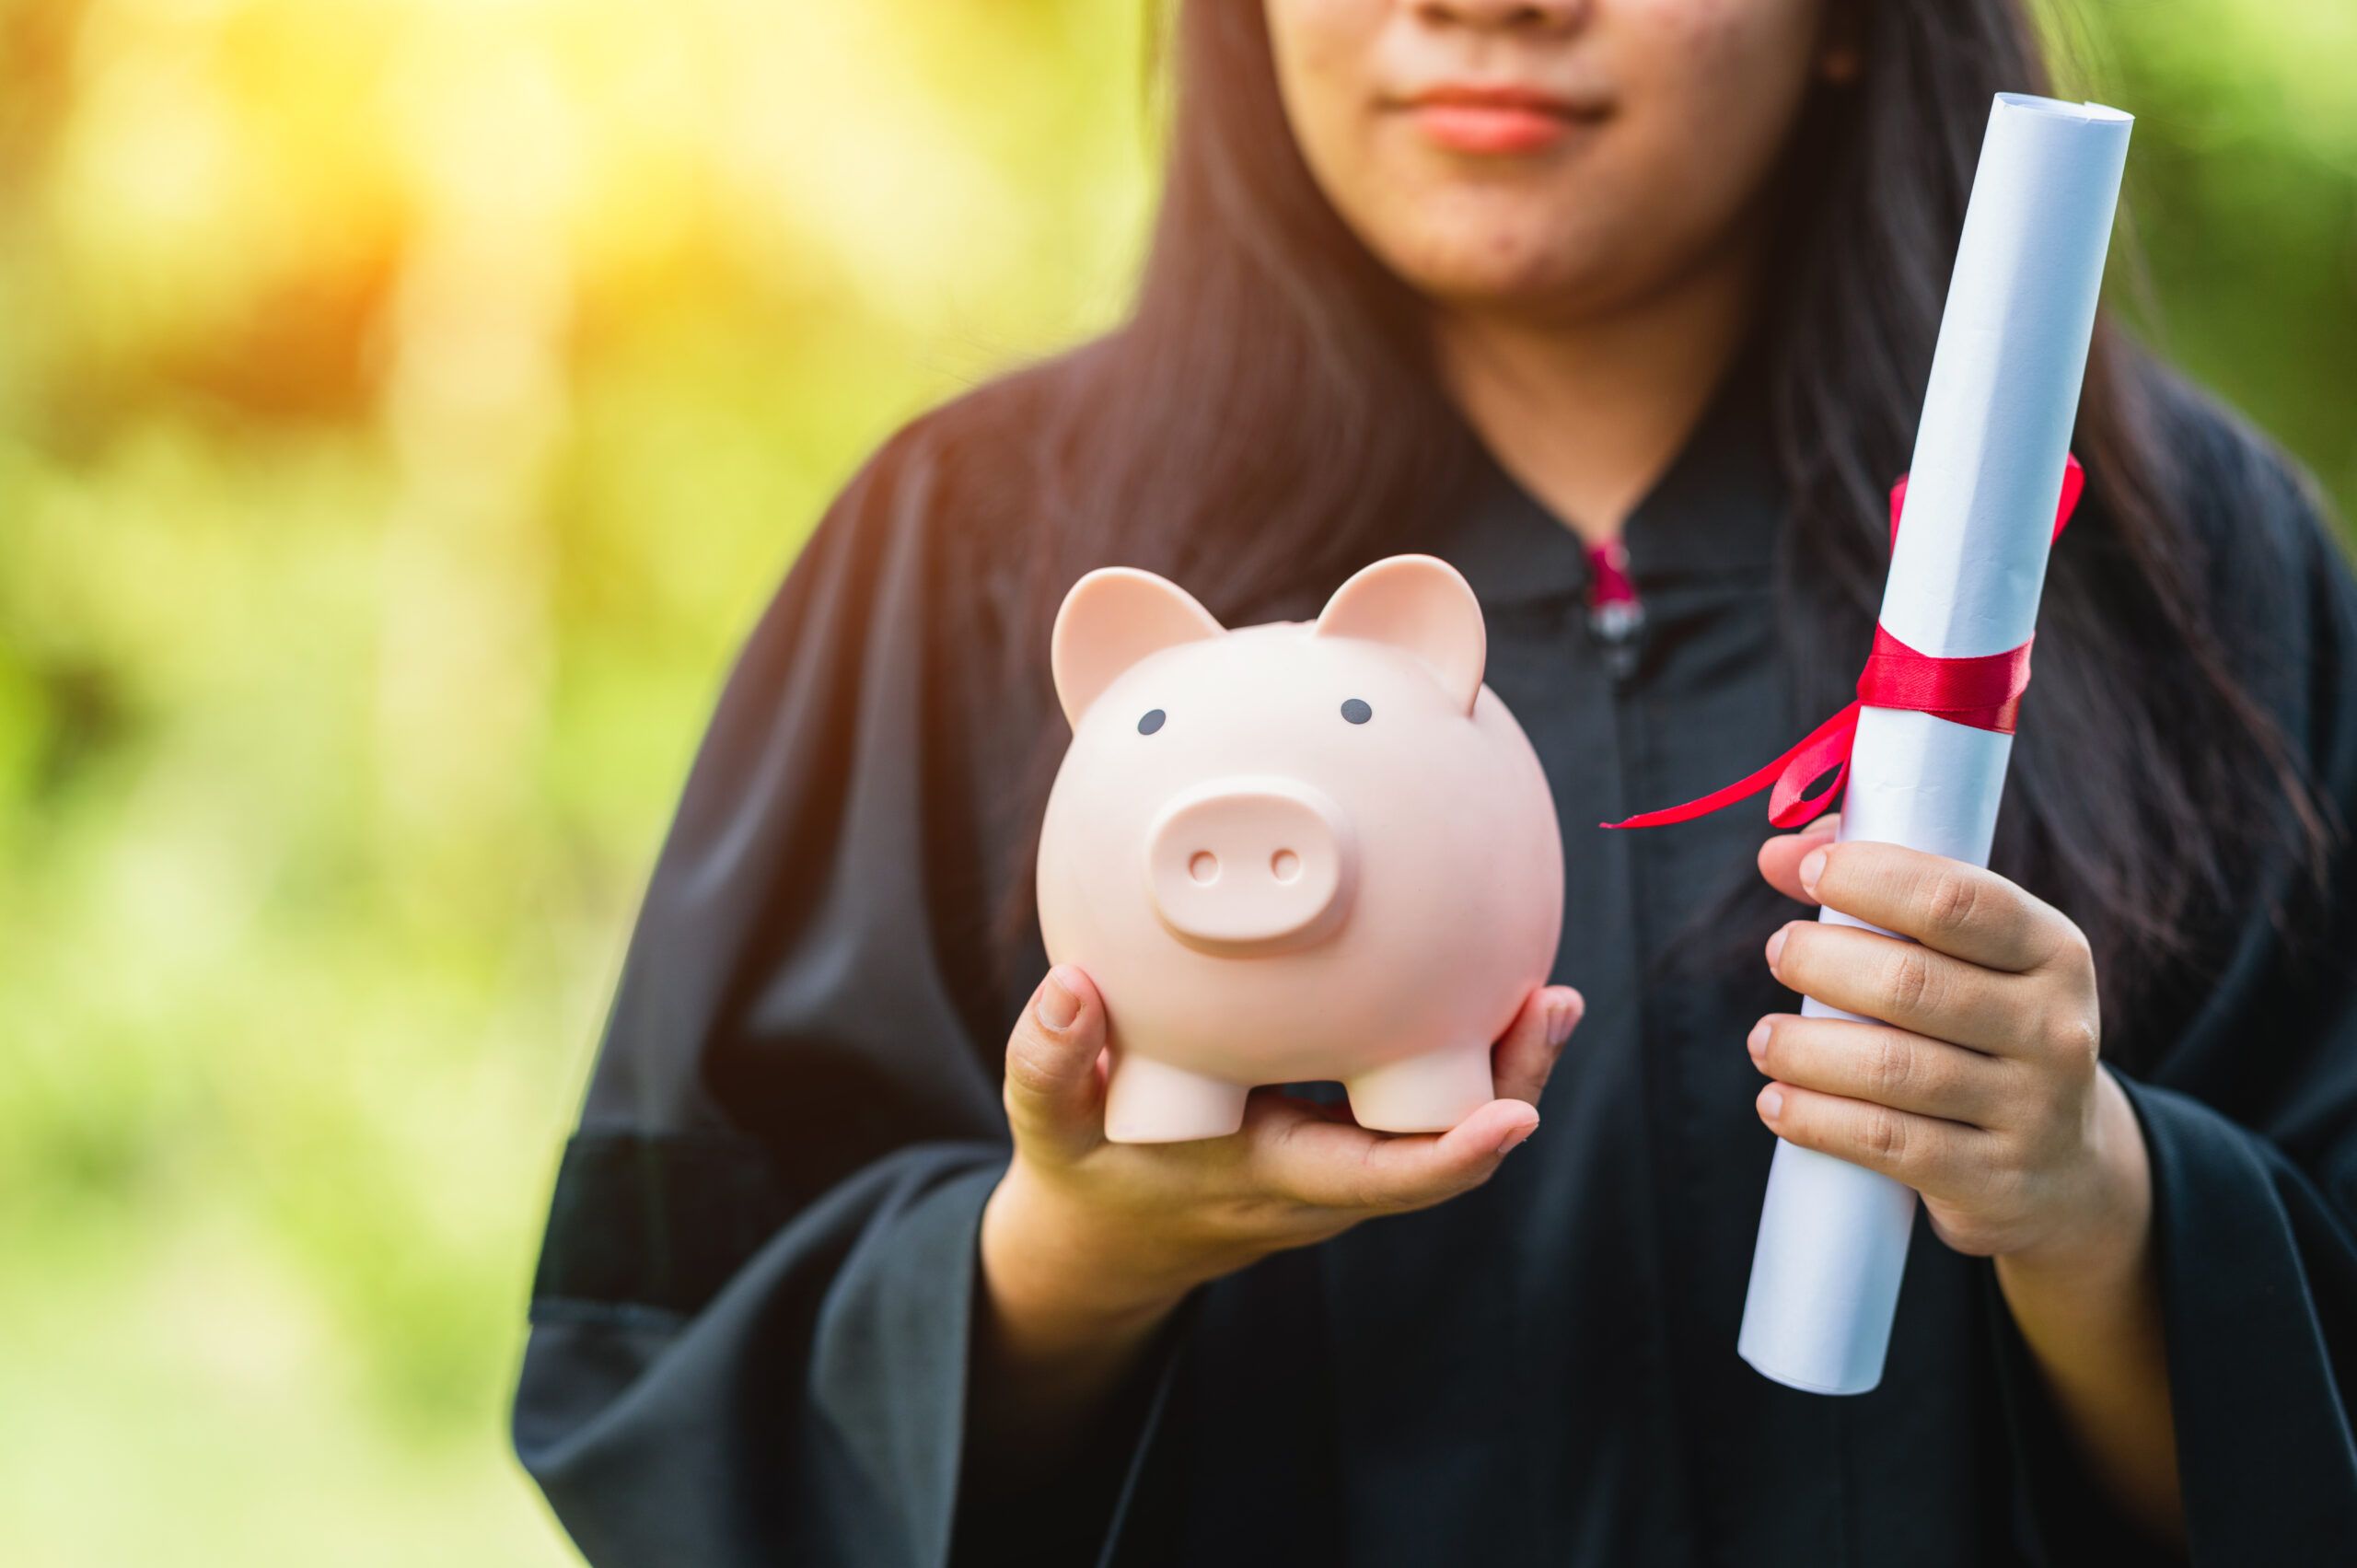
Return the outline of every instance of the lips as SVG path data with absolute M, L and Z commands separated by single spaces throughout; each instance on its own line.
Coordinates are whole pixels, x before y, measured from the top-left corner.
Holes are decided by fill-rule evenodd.
M 1581 127 L 1598 122 L 1607 111 L 1599 105 L 1582 103 L 1538 89 L 1508 86 L 1447 84 L 1419 91 L 1401 101 L 1425 137 L 1446 150 L 1475 155 L 1500 156 L 1529 155 L 1550 148 Z

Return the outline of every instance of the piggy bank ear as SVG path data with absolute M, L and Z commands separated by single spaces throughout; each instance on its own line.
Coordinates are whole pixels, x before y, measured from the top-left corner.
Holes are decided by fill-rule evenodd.
M 1058 612 L 1051 635 L 1051 668 L 1057 694 L 1066 718 L 1075 729 L 1087 708 L 1114 679 L 1144 657 L 1168 646 L 1221 635 L 1225 629 L 1199 602 L 1178 587 L 1154 574 L 1128 567 L 1109 567 L 1089 572 L 1070 589 Z
M 1411 554 L 1390 557 L 1364 567 L 1342 585 L 1328 602 L 1314 629 L 1316 635 L 1359 638 L 1389 644 L 1415 656 L 1424 663 L 1457 707 L 1469 714 L 1480 687 L 1486 658 L 1486 631 L 1480 605 L 1470 587 L 1455 569 L 1436 557 Z

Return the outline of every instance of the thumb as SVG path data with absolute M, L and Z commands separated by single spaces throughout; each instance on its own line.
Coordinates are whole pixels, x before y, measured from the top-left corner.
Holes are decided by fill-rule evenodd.
M 1822 818 L 1794 832 L 1771 837 L 1763 842 L 1758 856 L 1760 874 L 1775 889 L 1788 898 L 1813 907 L 1818 902 L 1801 884 L 1798 867 L 1805 857 L 1813 851 L 1834 842 L 1840 826 L 1839 813 Z
M 1101 1000 L 1086 973 L 1069 964 L 1055 966 L 1039 986 L 1011 1034 L 1005 1058 L 1004 1100 L 1011 1124 L 1019 1141 L 1039 1140 L 1068 1147 L 1085 1146 L 1101 1133 L 1103 1091 L 1097 1063 L 1105 1045 L 1105 1014 Z

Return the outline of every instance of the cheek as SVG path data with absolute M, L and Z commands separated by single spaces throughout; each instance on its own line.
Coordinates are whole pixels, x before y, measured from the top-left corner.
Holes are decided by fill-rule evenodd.
M 1383 0 L 1266 0 L 1265 12 L 1275 75 L 1288 122 L 1306 160 L 1325 186 L 1353 185 L 1368 153 L 1364 141 L 1367 107 L 1375 90 L 1376 52 L 1387 6 Z
M 1618 241 L 1629 271 L 1654 273 L 1675 269 L 1732 231 L 1771 177 L 1814 81 L 1820 9 L 1817 0 L 1633 0 L 1617 14 L 1616 59 L 1628 97 L 1618 140 L 1586 174 L 1599 240 Z
M 1363 102 L 1373 83 L 1376 50 L 1388 7 L 1384 0 L 1267 0 L 1264 11 L 1274 70 L 1288 111 L 1326 118 Z
M 1389 7 L 1387 0 L 1265 0 L 1261 6 L 1272 47 L 1281 54 L 1306 59 L 1335 49 L 1362 44 L 1378 30 Z
M 1781 147 L 1814 80 L 1822 8 L 1817 0 L 1641 0 L 1626 8 L 1622 62 L 1634 89 L 1633 128 L 1643 128 L 1655 180 L 1747 189 Z
M 1825 22 L 1823 0 L 1626 0 L 1615 15 L 1622 29 L 1622 41 L 1628 47 L 1691 52 L 1719 60 L 1749 61 L 1781 74 L 1813 52 Z

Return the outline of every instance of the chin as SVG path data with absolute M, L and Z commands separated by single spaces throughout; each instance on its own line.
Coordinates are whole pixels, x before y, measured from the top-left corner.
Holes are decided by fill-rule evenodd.
M 1589 237 L 1529 224 L 1490 225 L 1435 223 L 1381 246 L 1384 260 L 1410 288 L 1435 301 L 1469 308 L 1575 308 L 1579 301 L 1609 292 L 1608 248 L 1596 246 Z

